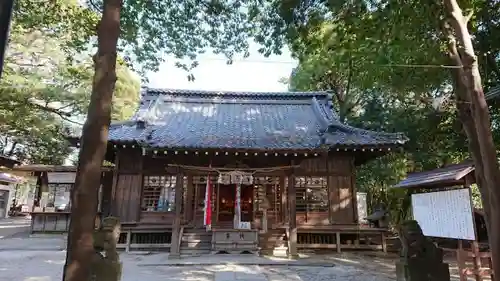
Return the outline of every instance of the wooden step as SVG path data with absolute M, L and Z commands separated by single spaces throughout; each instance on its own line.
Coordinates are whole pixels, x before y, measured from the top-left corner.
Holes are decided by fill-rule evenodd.
M 211 237 L 207 238 L 209 239 L 202 237 L 184 237 L 184 235 L 181 239 L 181 242 L 211 242 Z
M 211 247 L 211 243 L 209 242 L 181 242 L 181 248 L 186 247 L 190 248 L 203 247 Z
M 181 248 L 211 248 L 211 243 L 196 244 L 192 244 L 186 243 L 185 244 L 181 244 Z
M 212 235 L 191 235 L 187 234 L 189 235 L 184 235 L 182 236 L 183 240 L 210 240 L 212 239 Z
M 211 252 L 212 245 L 211 244 L 212 237 L 212 233 L 208 232 L 204 229 L 185 229 L 181 238 L 180 253 L 181 256 L 194 256 L 208 254 Z

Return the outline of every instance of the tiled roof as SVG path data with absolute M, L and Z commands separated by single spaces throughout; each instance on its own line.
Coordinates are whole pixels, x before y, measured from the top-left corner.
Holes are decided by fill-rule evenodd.
M 362 130 L 341 124 L 334 112 L 330 94 L 323 92 L 226 92 L 177 90 L 148 89 L 143 94 L 140 107 L 130 121 L 111 124 L 109 138 L 113 142 L 137 142 L 150 147 L 181 148 L 229 148 L 252 149 L 313 149 L 328 146 L 359 146 L 402 145 L 407 138 L 399 134 L 388 134 Z

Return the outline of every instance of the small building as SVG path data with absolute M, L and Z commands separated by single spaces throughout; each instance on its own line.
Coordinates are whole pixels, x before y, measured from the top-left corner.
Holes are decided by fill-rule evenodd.
M 2 172 L 0 175 L 0 219 L 8 217 L 9 210 L 12 204 L 14 193 L 13 188 L 19 180 L 18 178 L 7 173 Z M 21 163 L 18 161 L 5 156 L 0 156 L 0 169 L 9 169 Z
M 474 162 L 471 160 L 467 160 L 460 163 L 447 165 L 436 169 L 408 174 L 408 176 L 393 187 L 396 188 L 403 188 L 408 190 L 412 193 L 421 192 L 422 190 L 433 191 L 446 190 L 465 187 L 469 188 L 476 183 Z M 488 235 L 486 229 L 486 224 L 484 212 L 482 209 L 475 208 L 473 209 L 475 229 L 477 237 L 477 241 L 483 243 L 487 243 L 488 239 Z
M 0 219 L 6 218 L 9 216 L 9 212 L 10 208 L 13 204 L 15 197 L 15 187 L 21 180 L 21 179 L 13 175 L 6 173 L 0 173 Z
M 31 216 L 31 233 L 60 233 L 67 232 L 69 228 L 70 218 L 71 213 L 70 210 L 71 205 L 70 192 L 74 186 L 77 168 L 76 166 L 46 165 L 38 164 L 23 165 L 16 166 L 11 169 L 11 173 L 26 179 L 33 178 L 33 183 L 36 183 L 36 187 L 29 185 L 26 191 L 28 194 L 31 209 L 28 210 Z M 98 199 L 98 215 L 97 219 L 99 219 L 103 213 L 109 214 L 109 208 L 110 204 L 109 200 L 112 187 L 113 167 L 102 167 L 101 182 Z
M 113 123 L 110 127 L 107 160 L 114 163 L 112 190 L 109 195 L 109 214 L 120 218 L 124 232 L 122 241 L 128 249 L 144 247 L 144 242 L 170 248 L 171 256 L 213 251 L 270 250 L 280 247 L 294 256 L 299 248 L 317 249 L 366 248 L 383 248 L 383 238 L 375 246 L 370 236 L 384 237 L 385 229 L 376 229 L 361 225 L 356 201 L 355 170 L 357 165 L 401 147 L 407 139 L 404 135 L 369 131 L 341 124 L 333 108 L 332 96 L 325 92 L 303 92 L 259 93 L 145 89 L 137 113 L 127 122 Z M 209 202 L 211 222 L 207 231 L 205 202 Z

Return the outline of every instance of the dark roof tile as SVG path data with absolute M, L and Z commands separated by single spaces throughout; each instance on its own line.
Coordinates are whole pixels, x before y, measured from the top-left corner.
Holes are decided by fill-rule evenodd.
M 326 92 L 287 92 L 283 93 L 245 92 L 224 92 L 156 89 L 147 89 L 143 95 L 140 107 L 130 122 L 113 123 L 110 129 L 109 140 L 117 142 L 138 142 L 151 147 L 218 148 L 261 149 L 312 149 L 327 145 L 369 145 L 399 145 L 407 140 L 403 135 L 379 133 L 359 129 L 341 124 L 332 109 L 331 96 Z M 137 125 L 137 121 L 145 122 L 144 129 Z

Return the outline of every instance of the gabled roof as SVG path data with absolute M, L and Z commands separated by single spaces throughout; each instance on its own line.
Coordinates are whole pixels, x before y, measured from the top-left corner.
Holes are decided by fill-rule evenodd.
M 114 123 L 110 126 L 109 140 L 116 143 L 129 142 L 136 142 L 149 147 L 174 148 L 223 148 L 284 150 L 295 149 L 312 149 L 336 146 L 359 146 L 370 147 L 402 145 L 407 139 L 402 134 L 391 134 L 362 130 L 342 124 L 334 112 L 331 97 L 327 92 L 225 92 L 157 89 L 146 89 L 142 97 L 140 107 L 130 121 Z
M 393 187 L 402 188 L 420 188 L 440 186 L 443 187 L 449 187 L 455 185 L 463 185 L 463 178 L 474 171 L 474 166 L 472 161 L 465 161 L 465 162 L 458 164 L 449 165 L 444 167 L 428 171 L 413 173 L 409 174 L 406 179 L 403 180 Z

